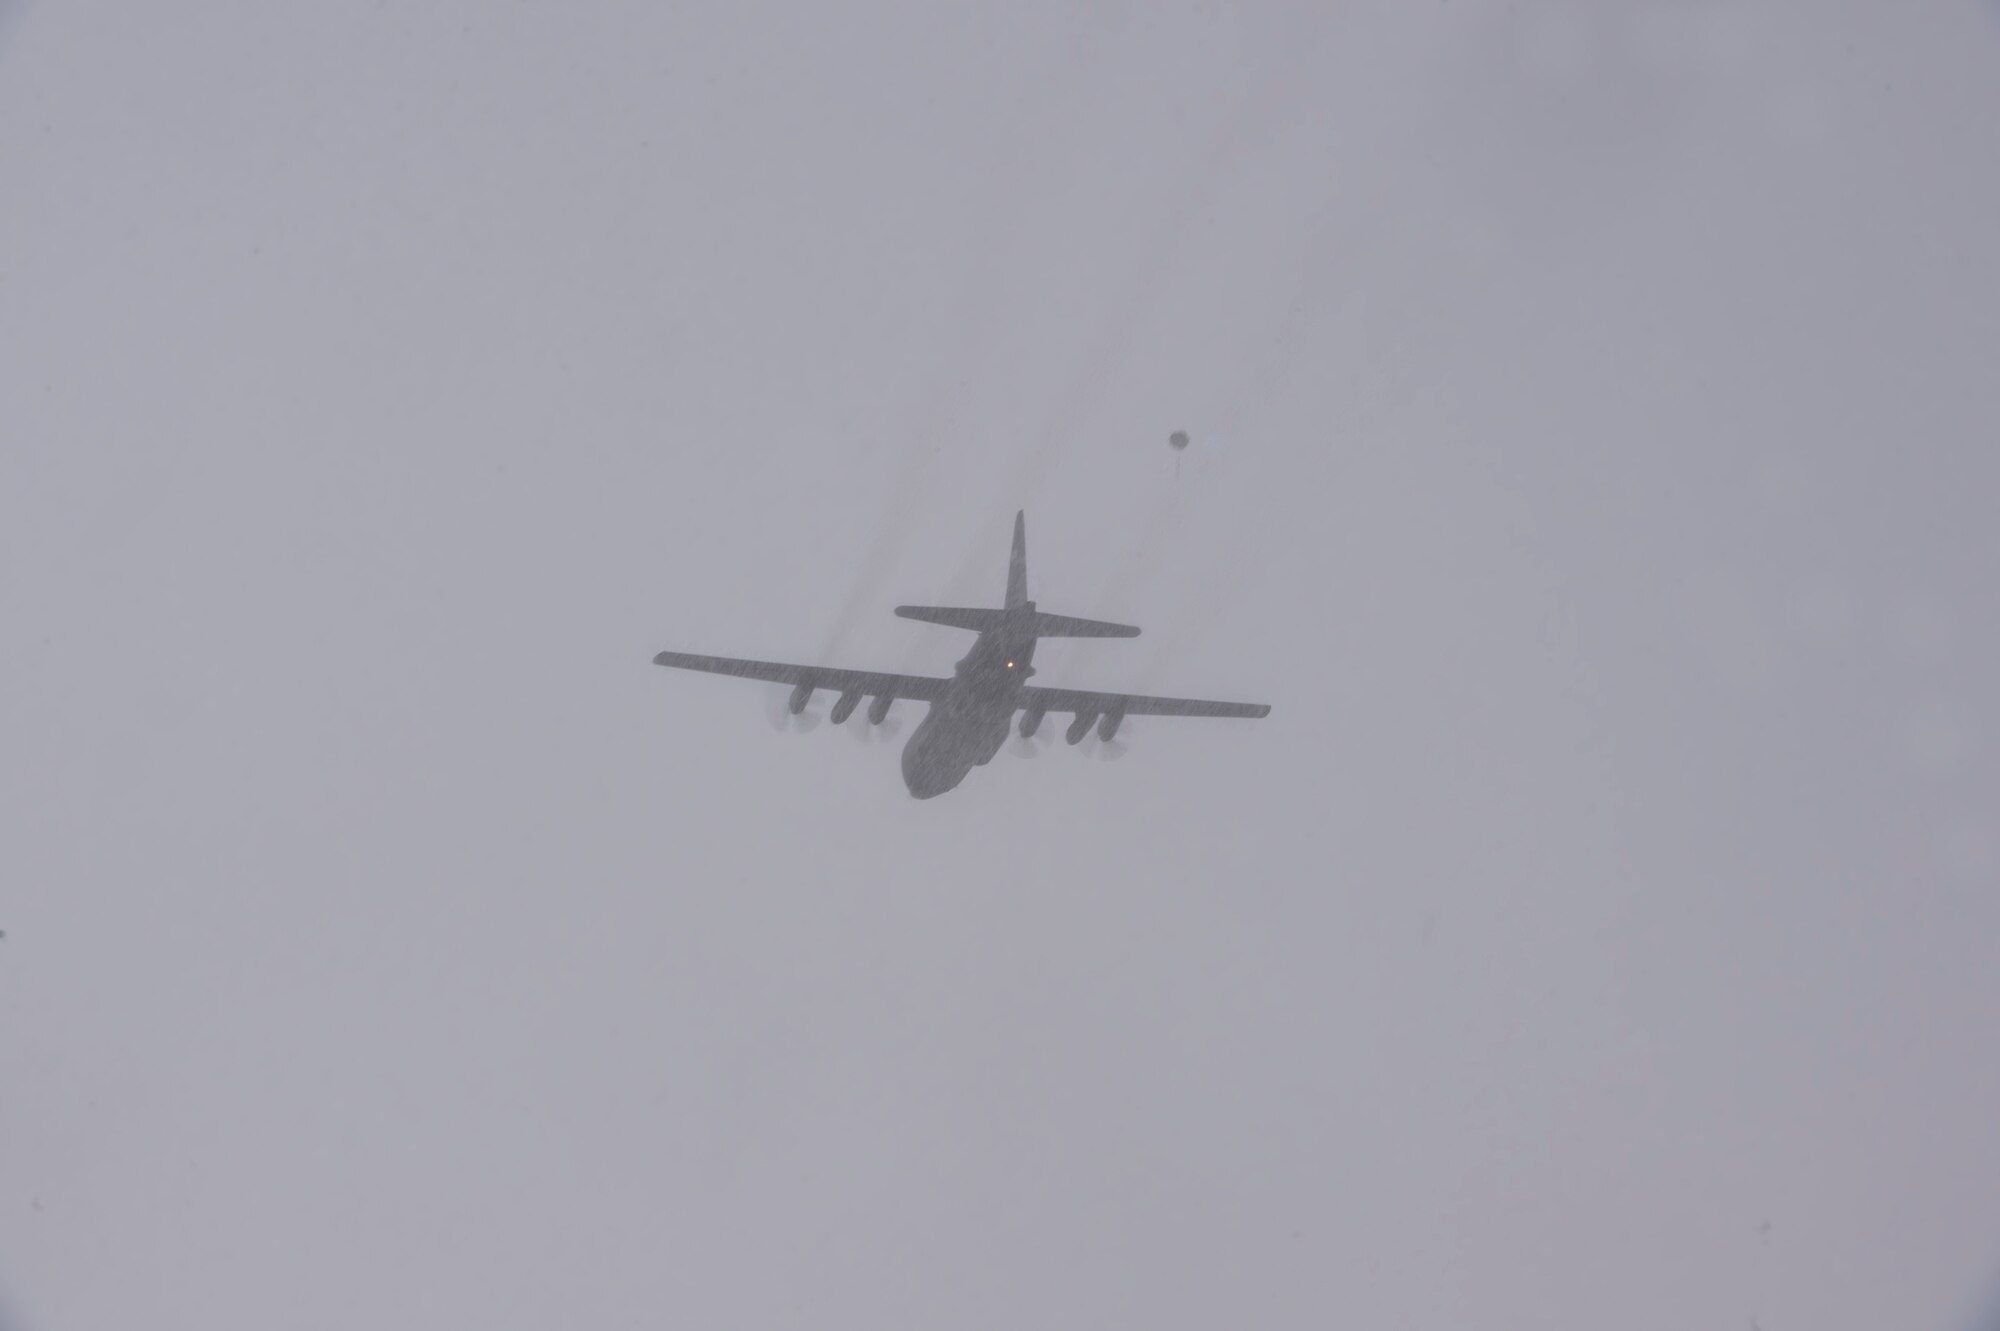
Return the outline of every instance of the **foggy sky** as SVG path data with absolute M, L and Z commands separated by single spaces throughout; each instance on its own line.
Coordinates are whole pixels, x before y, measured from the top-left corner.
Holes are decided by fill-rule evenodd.
M 1957 1328 L 2000 1286 L 2000 821 L 1995 418 L 2000 417 L 2000 13 L 1975 3 L 763 4 L 114 5 L 76 0 L 0 13 L 0 1320 L 40 1328 L 445 1326 Z M 1270 702 L 1263 722 L 1128 721 L 1116 750 L 1010 747 L 941 800 L 909 798 L 891 737 L 773 730 L 771 688 L 651 667 L 661 648 L 941 674 L 971 639 L 890 616 L 896 603 L 999 604 L 1013 512 L 1026 508 L 1030 593 L 1044 609 L 1143 625 L 1138 640 L 1045 644 L 1037 682 Z

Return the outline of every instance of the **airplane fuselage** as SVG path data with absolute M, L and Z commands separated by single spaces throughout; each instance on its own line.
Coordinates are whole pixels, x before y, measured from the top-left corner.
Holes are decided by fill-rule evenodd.
M 974 767 L 988 763 L 1003 745 L 1032 667 L 1036 638 L 1032 628 L 1035 607 L 1031 601 L 1009 613 L 1009 624 L 980 634 L 972 649 L 956 664 L 954 676 L 942 699 L 932 704 L 903 749 L 901 763 L 907 789 L 917 799 L 931 798 L 954 789 Z

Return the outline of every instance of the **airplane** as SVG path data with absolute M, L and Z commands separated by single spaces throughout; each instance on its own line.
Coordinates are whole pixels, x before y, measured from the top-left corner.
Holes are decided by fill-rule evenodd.
M 829 717 L 835 726 L 844 723 L 863 697 L 873 697 L 866 716 L 870 724 L 881 725 L 898 698 L 926 702 L 930 708 L 904 748 L 901 764 L 908 793 L 922 801 L 957 788 L 973 767 L 986 765 L 1003 745 L 1015 711 L 1022 712 L 1019 735 L 1032 738 L 1048 711 L 1073 715 L 1065 737 L 1072 746 L 1082 741 L 1095 723 L 1100 740 L 1110 741 L 1127 715 L 1258 718 L 1268 715 L 1269 705 L 1115 694 L 1029 685 L 1036 642 L 1043 638 L 1130 638 L 1141 633 L 1137 627 L 1042 612 L 1027 596 L 1024 513 L 1016 515 L 1003 609 L 898 605 L 894 613 L 900 617 L 972 631 L 978 636 L 949 679 L 769 662 L 662 651 L 652 659 L 656 665 L 766 681 L 793 686 L 788 706 L 793 715 L 802 712 L 818 689 L 838 691 Z

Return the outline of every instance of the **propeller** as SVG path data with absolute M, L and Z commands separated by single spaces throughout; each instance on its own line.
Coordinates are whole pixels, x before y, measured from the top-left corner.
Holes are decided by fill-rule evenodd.
M 858 743 L 885 742 L 894 739 L 902 729 L 903 723 L 893 712 L 880 724 L 871 724 L 867 718 L 867 707 L 857 707 L 854 713 L 844 722 L 843 727 Z
M 803 711 L 795 714 L 789 710 L 790 690 L 774 689 L 767 694 L 766 715 L 773 729 L 780 732 L 807 733 L 818 728 L 824 718 L 819 702 L 820 695 L 816 693 Z
M 1010 753 L 1018 757 L 1033 758 L 1040 756 L 1055 740 L 1055 733 L 1051 723 L 1046 720 L 1032 738 L 1023 738 L 1017 733 L 1008 746 Z
M 1024 738 L 1019 735 L 1017 727 L 1015 737 L 1007 743 L 1009 751 L 1017 757 L 1028 758 L 1038 757 L 1056 742 L 1064 725 L 1063 721 L 1045 718 L 1032 737 Z M 1130 747 L 1119 737 L 1107 742 L 1099 739 L 1095 724 L 1075 747 L 1085 756 L 1095 761 L 1115 761 L 1126 755 Z M 1129 728 L 1129 718 L 1122 725 Z
M 1086 751 L 1086 756 L 1099 761 L 1117 761 L 1129 753 L 1129 745 L 1121 739 L 1115 738 L 1109 741 L 1100 741 L 1093 733 L 1082 745 Z
M 1020 734 L 1019 725 L 1025 717 L 1025 713 L 1017 713 L 1009 722 L 1015 733 L 1008 745 L 1009 751 L 1017 757 L 1032 758 L 1040 756 L 1054 741 L 1063 723 L 1058 719 L 1053 719 L 1045 712 L 1033 736 L 1025 737 Z
M 1130 720 L 1122 721 L 1118 736 L 1108 741 L 1100 739 L 1096 725 L 1077 746 L 1087 758 L 1096 761 L 1117 761 L 1129 753 L 1129 746 L 1123 738 L 1128 732 Z

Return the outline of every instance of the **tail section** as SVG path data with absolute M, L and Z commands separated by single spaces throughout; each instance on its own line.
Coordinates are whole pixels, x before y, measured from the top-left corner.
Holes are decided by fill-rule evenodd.
M 1027 604 L 1025 539 L 1024 528 L 1024 509 L 1016 513 L 1006 590 L 1005 609 L 1012 610 Z
M 1040 612 L 1027 597 L 1024 512 L 1017 512 L 1010 558 L 1004 609 L 899 605 L 894 612 L 901 617 L 982 633 L 1018 626 L 1025 617 L 1030 631 L 1038 638 L 1128 638 L 1140 635 L 1139 627 Z
M 977 632 L 997 631 L 1007 627 L 1015 618 L 1009 611 L 983 608 L 914 606 L 898 606 L 894 612 L 900 617 Z M 1126 638 L 1138 636 L 1141 629 L 1133 626 L 1033 611 L 1028 611 L 1029 629 L 1037 638 Z

